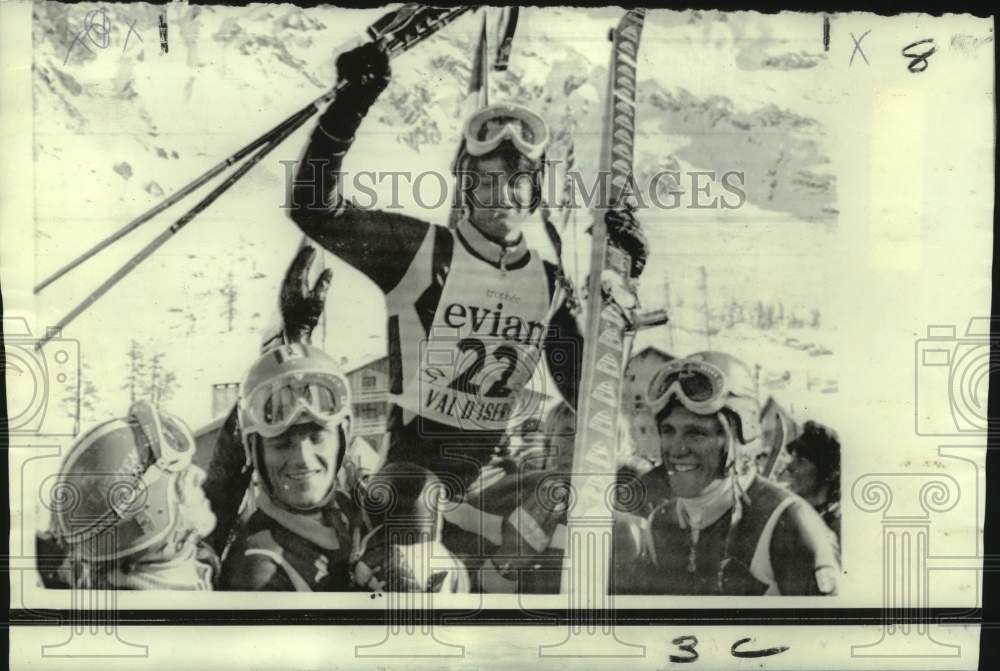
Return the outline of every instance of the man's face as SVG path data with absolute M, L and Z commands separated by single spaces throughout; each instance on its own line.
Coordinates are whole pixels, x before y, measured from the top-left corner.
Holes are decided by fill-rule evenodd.
M 470 222 L 483 234 L 495 240 L 508 240 L 517 236 L 528 216 L 527 208 L 532 196 L 530 176 L 517 159 L 509 153 L 499 152 L 478 158 L 470 163 L 474 173 L 467 178 L 472 180 Z M 519 201 L 523 206 L 520 212 L 516 209 Z
M 788 484 L 790 490 L 804 498 L 808 498 L 816 493 L 820 487 L 817 468 L 812 462 L 797 455 L 789 462 L 781 476 L 780 480 Z
M 287 506 L 306 510 L 319 506 L 327 496 L 333 484 L 339 455 L 342 448 L 339 432 L 336 427 L 325 427 L 313 422 L 293 426 L 279 437 L 263 438 L 263 457 L 266 474 L 272 488 L 271 494 Z
M 721 474 L 727 438 L 720 421 L 713 415 L 698 415 L 681 406 L 674 406 L 660 420 L 658 426 L 663 461 L 667 468 L 671 487 L 678 497 L 689 498 L 699 495 L 703 489 Z

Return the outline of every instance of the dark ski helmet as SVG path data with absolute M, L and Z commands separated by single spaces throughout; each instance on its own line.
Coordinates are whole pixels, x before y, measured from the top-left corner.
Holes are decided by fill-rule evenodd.
M 132 405 L 127 417 L 106 421 L 92 428 L 75 441 L 63 463 L 52 491 L 53 532 L 58 541 L 82 559 L 94 562 L 119 560 L 148 549 L 155 549 L 170 540 L 181 518 L 180 480 L 191 465 L 196 443 L 189 429 L 178 417 L 160 411 L 144 400 Z

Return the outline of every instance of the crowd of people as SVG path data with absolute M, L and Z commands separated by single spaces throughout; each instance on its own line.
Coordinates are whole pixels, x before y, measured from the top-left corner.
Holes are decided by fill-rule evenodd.
M 145 402 L 136 402 L 125 416 L 90 429 L 76 440 L 65 460 L 52 498 L 52 529 L 39 537 L 40 570 L 47 586 L 102 588 L 267 591 L 558 592 L 567 528 L 576 399 L 581 370 L 582 338 L 560 269 L 527 247 L 521 228 L 536 211 L 549 132 L 543 117 L 523 107 L 502 102 L 482 109 L 467 121 L 454 167 L 461 186 L 461 214 L 451 229 L 393 212 L 359 208 L 340 194 L 340 166 L 364 117 L 390 79 L 388 56 L 372 43 L 342 54 L 337 63 L 341 89 L 311 135 L 292 188 L 290 217 L 310 239 L 367 276 L 386 296 L 391 407 L 384 450 L 353 439 L 350 384 L 331 356 L 310 343 L 332 278 L 326 270 L 313 287 L 307 280 L 316 249 L 305 245 L 290 266 L 279 300 L 283 324 L 245 374 L 238 401 L 222 426 L 207 474 L 192 463 L 195 442 L 183 421 Z M 839 447 L 833 432 L 812 422 L 788 447 L 787 487 L 756 473 L 747 447 L 760 440 L 760 408 L 746 364 L 723 352 L 703 352 L 669 362 L 653 375 L 643 403 L 656 419 L 662 459 L 647 470 L 623 459 L 622 478 L 632 493 L 616 512 L 612 586 L 620 594 L 832 594 L 839 575 Z M 564 402 L 542 424 L 551 437 L 544 449 L 512 450 L 507 429 L 522 390 L 543 358 Z M 648 246 L 632 208 L 610 208 L 605 218 L 611 242 L 631 255 L 633 279 L 641 276 Z

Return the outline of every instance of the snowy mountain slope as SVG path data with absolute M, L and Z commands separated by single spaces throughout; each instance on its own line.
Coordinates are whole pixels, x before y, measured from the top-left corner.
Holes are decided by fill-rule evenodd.
M 382 11 L 255 5 L 245 8 L 167 6 L 169 53 L 160 54 L 157 26 L 162 5 L 35 5 L 36 255 L 39 279 L 314 98 L 334 79 L 334 48 L 357 38 Z M 730 303 L 782 302 L 803 312 L 824 308 L 825 290 L 835 270 L 826 259 L 827 239 L 836 224 L 836 186 L 825 159 L 824 102 L 808 83 L 823 56 L 820 45 L 775 36 L 811 34 L 804 17 L 653 11 L 649 16 L 640 62 L 640 132 L 635 159 L 640 187 L 660 170 L 745 172 L 747 203 L 737 210 L 651 209 L 642 214 L 654 251 L 640 290 L 646 307 L 662 307 L 670 289 L 677 351 L 699 346 L 706 302 L 711 314 L 722 314 Z M 172 404 L 195 425 L 207 419 L 210 383 L 238 379 L 260 332 L 275 310 L 278 284 L 301 236 L 282 211 L 284 185 L 312 127 L 308 123 L 155 255 L 75 322 L 65 335 L 79 339 L 110 413 L 121 410 L 124 352 L 133 337 L 162 352 L 182 382 Z M 580 175 L 591 180 L 596 167 L 608 52 L 607 31 L 621 10 L 527 9 L 522 14 L 509 73 L 493 79 L 493 97 L 530 104 L 547 116 L 556 138 L 549 158 L 561 159 L 572 136 Z M 394 79 L 366 121 L 344 167 L 350 174 L 373 169 L 447 174 L 460 131 L 460 110 L 480 17 L 466 16 L 393 63 Z M 335 259 L 326 260 L 337 273 L 328 306 L 327 347 L 354 359 L 384 348 L 380 295 L 364 278 Z M 795 367 L 794 379 L 835 378 L 826 355 L 792 360 L 798 350 L 783 343 L 792 336 L 831 348 L 827 323 L 801 337 L 780 324 L 765 332 L 711 318 L 722 331 L 712 345 L 767 349 L 762 366 Z M 179 205 L 39 297 L 39 313 L 50 324 L 184 210 Z M 88 12 L 103 9 L 110 28 L 107 48 L 76 43 Z M 418 206 L 411 189 L 399 194 L 402 210 L 442 224 L 447 218 L 449 194 L 433 212 Z M 578 280 L 585 273 L 587 210 L 576 214 Z M 551 257 L 550 247 L 537 222 L 526 231 L 529 241 Z M 391 202 L 391 181 L 375 184 L 381 203 Z M 422 199 L 436 201 L 436 180 L 427 179 Z M 706 301 L 697 279 L 704 265 L 709 280 Z M 235 302 L 228 304 L 223 288 L 235 287 Z

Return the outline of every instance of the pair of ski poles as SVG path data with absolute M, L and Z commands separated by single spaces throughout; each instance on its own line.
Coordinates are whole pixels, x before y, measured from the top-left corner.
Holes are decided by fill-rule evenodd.
M 36 352 L 57 335 L 79 315 L 119 282 L 181 229 L 216 200 L 312 116 L 333 100 L 346 85 L 339 82 L 333 89 L 325 93 L 280 123 L 214 166 L 160 203 L 142 214 L 40 282 L 33 290 L 36 295 L 61 277 L 168 208 L 172 206 L 241 160 L 247 159 L 235 172 L 192 207 L 168 228 L 146 245 L 62 318 L 36 343 Z M 438 8 L 409 3 L 386 14 L 367 29 L 368 37 L 381 43 L 390 56 L 398 55 L 424 40 L 466 12 L 476 9 L 476 5 L 448 8 Z
M 33 289 L 36 295 L 57 280 L 115 242 L 183 199 L 223 172 L 243 159 L 247 159 L 236 171 L 199 201 L 159 235 L 147 244 L 52 327 L 47 335 L 38 341 L 36 349 L 41 347 L 114 286 L 229 189 L 250 170 L 326 104 L 333 100 L 345 84 L 341 83 L 211 168 L 159 203 L 134 219 L 37 284 Z

